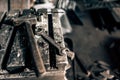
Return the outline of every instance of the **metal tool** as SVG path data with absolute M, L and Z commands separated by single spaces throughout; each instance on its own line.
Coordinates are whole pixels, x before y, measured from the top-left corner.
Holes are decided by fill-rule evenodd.
M 56 63 L 56 55 L 57 51 L 55 47 L 54 49 L 54 46 L 50 44 L 49 45 L 49 49 L 50 63 L 50 67 L 53 68 L 57 68 Z M 48 32 L 50 37 L 54 40 L 54 36 L 53 23 L 53 18 L 52 20 L 53 16 L 50 9 L 50 12 L 48 14 Z
M 117 77 L 115 76 L 111 69 L 110 69 L 108 64 L 102 61 L 95 61 L 93 65 L 91 65 L 87 70 L 91 73 L 88 75 L 86 75 L 82 73 L 78 74 L 78 78 L 77 76 L 78 80 L 87 80 L 85 79 L 90 80 L 110 80 L 108 79 L 113 80 L 115 79 L 116 80 Z M 103 67 L 98 66 L 100 65 L 105 66 Z M 107 68 L 103 68 L 105 67 L 109 67 L 106 69 Z
M 10 35 L 12 35 L 13 36 L 11 41 L 13 41 L 13 46 L 12 44 L 8 44 L 10 45 L 9 48 L 6 48 L 9 50 L 6 59 L 4 57 L 3 62 L 3 67 L 4 68 L 0 69 L 0 79 L 4 79 L 19 78 L 25 78 L 27 77 L 28 79 L 34 77 L 35 79 L 35 73 L 38 77 L 39 75 L 39 79 L 44 80 L 44 79 L 53 80 L 58 78 L 61 80 L 66 80 L 66 73 L 65 73 L 68 68 L 70 68 L 70 66 L 68 64 L 67 54 L 66 51 L 69 52 L 69 49 L 68 49 L 65 47 L 64 38 L 62 33 L 61 26 L 59 19 L 59 15 L 57 15 L 58 13 L 53 14 L 52 12 L 53 16 L 49 17 L 50 22 L 48 26 L 48 15 L 46 11 L 46 13 L 40 12 L 43 14 L 41 20 L 37 20 L 37 24 L 36 22 L 36 18 L 40 17 L 41 19 L 41 15 L 39 15 L 29 14 L 29 11 L 26 15 L 22 13 L 22 10 L 21 13 L 19 17 L 11 17 L 12 16 L 11 14 L 9 19 L 7 15 L 5 20 L 8 20 L 2 23 L 4 24 L 2 27 L 3 30 L 5 28 L 3 27 L 4 25 L 6 29 L 3 31 L 2 32 L 4 35 L 4 31 L 6 31 L 7 33 L 5 34 L 7 34 L 5 38 L 7 38 L 7 40 L 11 38 Z M 62 50 L 61 48 L 59 55 L 59 51 L 56 47 L 51 44 L 49 43 L 44 39 L 40 36 L 36 34 L 37 33 L 42 29 L 45 29 L 45 33 L 42 34 L 44 34 L 51 38 L 50 33 L 49 35 L 50 28 L 49 30 L 50 24 L 51 22 L 53 27 L 52 33 L 53 31 L 53 34 L 52 34 L 54 38 L 53 40 L 57 45 L 57 43 L 64 48 L 66 48 L 67 49 Z M 55 67 L 54 64 L 51 68 L 50 63 L 50 55 L 52 56 L 49 51 L 49 50 L 53 50 L 56 48 L 57 52 L 56 51 L 55 54 L 56 59 L 56 64 L 57 68 L 53 68 Z M 45 69 L 40 67 L 42 66 L 46 68 L 46 71 L 43 75 L 42 72 Z M 43 65 L 40 61 L 40 59 L 42 59 L 44 63 Z M 4 54 L 1 54 L 2 56 L 6 54 L 3 51 L 2 53 Z M 10 21 L 13 24 L 8 24 L 10 19 Z M 15 33 L 14 35 L 11 33 L 12 31 Z M 34 34 L 34 30 L 33 27 L 35 27 L 35 32 Z M 55 25 L 53 24 L 59 24 L 59 26 Z M 49 48 L 51 47 L 49 45 L 53 46 L 53 48 Z M 50 20 L 51 18 L 53 21 L 53 22 Z M 64 56 L 59 56 L 61 54 Z M 14 12 L 13 11 L 13 16 L 14 16 Z M 58 52 L 58 55 L 56 55 L 56 52 L 57 54 Z M 6 63 L 8 64 L 4 64 L 4 62 Z M 7 41 L 10 43 L 12 42 Z M 3 44 L 6 45 L 6 43 Z M 3 42 L 2 40 L 1 43 Z M 53 9 L 52 11 L 54 11 Z M 8 23 L 6 22 L 8 21 Z M 36 25 L 34 26 L 32 25 Z M 12 26 L 12 30 L 11 28 Z M 8 30 L 9 32 L 7 32 Z M 35 37 L 35 41 L 34 39 Z M 38 38 L 38 42 L 37 40 Z M 37 41 L 37 45 L 36 43 Z M 63 55 L 62 53 L 63 51 Z M 40 72 L 41 70 L 41 74 Z M 6 75 L 7 73 L 7 77 Z M 56 20 L 58 21 L 55 21 Z M 10 33 L 12 34 L 9 34 Z M 7 61 L 4 61 L 5 60 Z M 4 69 L 6 70 L 3 70 Z M 60 74 L 57 74 L 58 73 Z
M 25 22 L 25 25 L 27 33 L 28 38 L 30 45 L 31 52 L 33 56 L 36 67 L 38 72 L 38 77 L 39 75 L 40 74 L 46 72 L 44 64 L 42 59 L 41 54 L 39 50 L 36 42 L 34 38 L 34 35 L 32 29 L 31 24 L 27 22 Z
M 5 10 L 2 14 L 1 16 L 0 14 L 0 29 L 1 27 L 1 26 L 6 16 L 6 12 Z
M 47 42 L 52 45 L 59 50 L 59 51 L 58 55 L 62 55 L 61 56 L 65 54 L 67 54 L 67 55 L 72 61 L 74 59 L 75 53 L 70 50 L 68 50 L 70 49 L 65 47 L 59 46 L 61 45 L 57 43 L 50 37 L 42 31 L 37 34 L 39 35 Z
M 25 19 L 25 16 L 21 18 L 19 18 L 13 21 L 18 22 L 14 24 L 18 24 L 17 25 L 22 22 L 25 26 L 25 27 L 27 34 L 27 35 L 30 45 L 31 52 L 33 56 L 35 64 L 37 69 L 38 75 L 39 77 L 39 74 L 46 72 L 45 67 L 43 63 L 43 61 L 41 57 L 41 54 L 38 48 L 38 46 L 34 38 L 34 34 L 32 29 L 32 25 L 35 24 L 36 24 L 36 17 L 32 16 L 27 16 Z
M 111 79 L 115 78 L 113 77 L 115 76 L 110 74 L 110 70 L 106 70 L 106 71 L 100 73 L 103 77 L 104 75 L 104 80 Z
M 106 63 L 102 61 L 95 61 L 95 63 L 93 64 L 89 70 L 90 70 L 91 74 L 89 77 L 91 77 L 95 79 L 102 80 L 100 79 L 104 80 L 113 79 L 114 77 L 114 75 L 109 72 L 111 72 L 110 65 L 109 65 Z M 102 66 L 104 67 L 101 67 Z
M 12 45 L 14 40 L 17 29 L 17 27 L 23 27 L 23 24 L 26 30 L 28 40 L 30 49 L 35 63 L 36 71 L 37 72 L 36 75 L 39 76 L 41 75 L 39 74 L 46 72 L 43 62 L 42 57 L 41 59 L 41 54 L 39 50 L 36 42 L 34 38 L 34 35 L 32 29 L 32 25 L 35 24 L 36 21 L 35 20 L 37 19 L 31 16 L 30 18 L 30 16 L 26 18 L 24 16 L 24 20 L 22 16 L 22 18 L 18 18 L 13 20 L 14 22 L 15 27 L 13 27 L 13 30 L 9 39 L 6 47 L 6 51 L 2 62 L 2 69 L 6 69 L 7 63 L 9 56 Z
M 9 54 L 11 50 L 11 48 L 13 44 L 15 35 L 16 35 L 16 27 L 14 27 L 13 26 L 12 31 L 8 40 L 7 43 L 5 50 L 5 55 L 3 56 L 2 65 L 2 67 L 1 65 L 2 69 L 6 69 L 7 65 L 7 64 L 9 57 L 10 54 Z
M 1 65 L 2 69 L 6 69 L 8 60 L 9 58 L 10 53 L 12 45 L 13 45 L 14 39 L 17 31 L 17 27 L 13 25 L 13 21 L 12 20 L 11 18 L 15 18 L 16 17 L 17 18 L 19 14 L 19 12 L 18 10 L 16 14 L 16 11 L 11 11 L 7 13 L 5 12 L 4 11 L 3 18 L 7 15 L 7 19 L 5 19 L 4 23 L 10 25 L 12 25 L 15 27 L 12 27 L 12 30 L 9 38 L 8 39 L 7 44 L 5 50 L 5 55 L 3 56 L 2 63 L 2 67 Z M 3 23 L 3 20 L 2 21 Z

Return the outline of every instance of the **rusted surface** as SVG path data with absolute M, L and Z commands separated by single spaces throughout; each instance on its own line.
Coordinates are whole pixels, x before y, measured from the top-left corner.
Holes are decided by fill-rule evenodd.
M 46 72 L 43 61 L 41 55 L 41 54 L 38 47 L 37 43 L 34 38 L 34 35 L 32 29 L 32 25 L 30 23 L 26 22 L 25 21 L 25 25 L 27 33 L 28 38 L 30 45 L 29 43 L 30 49 L 30 50 L 34 59 L 35 64 L 38 72 L 38 77 L 39 75 L 40 74 Z
M 20 79 L 22 78 L 23 80 L 30 79 L 51 80 L 55 80 L 59 78 L 61 80 L 65 80 L 66 76 L 65 76 L 68 63 L 67 59 L 67 55 L 66 52 L 63 56 L 55 55 L 56 57 L 56 66 L 59 68 L 51 68 L 50 65 L 49 47 L 50 47 L 48 42 L 39 35 L 38 34 L 41 29 L 45 30 L 44 31 L 43 34 L 48 35 L 49 30 L 48 29 L 48 18 L 47 9 L 45 13 L 41 11 L 43 11 L 44 10 L 40 10 L 40 14 L 41 12 L 44 14 L 38 16 L 34 15 L 32 18 L 32 15 L 27 16 L 23 15 L 19 17 L 18 15 L 17 19 L 15 16 L 12 20 L 14 23 L 14 21 L 18 23 L 17 24 L 15 23 L 13 24 L 19 26 L 18 27 L 18 31 L 16 33 L 15 39 L 11 48 L 11 51 L 7 51 L 10 53 L 9 58 L 6 65 L 7 69 L 4 70 L 0 69 L 0 79 Z M 60 45 L 61 47 L 65 47 L 65 45 L 60 21 L 58 13 L 51 13 L 54 15 L 52 16 L 53 22 L 53 35 L 55 43 Z M 8 41 L 9 35 L 12 31 L 10 30 L 14 27 L 7 24 L 6 24 L 1 27 L 0 32 L 1 41 L 0 42 L 1 47 L 0 52 L 0 58 L 3 58 L 4 53 L 5 55 L 6 42 Z M 34 24 L 35 29 L 35 33 L 33 34 L 32 24 Z M 40 76 L 38 79 L 36 76 L 36 71 L 38 76 L 40 73 Z M 2 59 L 0 59 L 0 64 L 2 63 Z M 37 20 L 37 18 L 39 18 L 42 20 Z M 41 73 L 45 72 L 44 74 L 41 74 Z M 13 14 L 12 16 L 14 16 Z M 11 18 L 10 16 L 9 18 Z M 30 24 L 29 22 L 30 20 Z M 19 24 L 23 24 L 21 25 Z M 44 71 L 46 70 L 46 72 Z

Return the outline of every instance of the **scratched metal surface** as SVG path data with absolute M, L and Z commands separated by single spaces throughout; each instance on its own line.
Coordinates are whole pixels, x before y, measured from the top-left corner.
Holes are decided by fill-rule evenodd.
M 24 32 L 22 28 L 19 28 L 15 37 L 14 43 L 13 44 L 12 49 L 10 53 L 9 59 L 7 64 L 7 68 L 9 71 L 13 70 L 13 71 L 16 70 L 16 72 L 17 73 L 11 74 L 8 72 L 6 72 L 0 69 L 0 79 L 7 79 L 22 78 L 26 78 L 24 77 L 31 78 L 29 77 L 33 78 L 33 77 L 35 78 L 34 66 L 32 63 L 30 68 L 26 68 L 21 71 L 23 72 L 17 72 L 17 70 L 15 69 L 17 69 L 21 68 L 25 66 L 25 57 L 26 59 L 25 55 L 28 56 L 29 56 L 29 53 L 26 53 L 25 42 L 24 40 L 25 36 L 24 38 L 25 30 Z M 52 75 L 56 80 L 56 78 L 61 76 L 61 80 L 64 80 L 65 78 L 65 68 L 68 63 L 67 60 L 67 55 L 62 56 L 56 55 L 57 59 L 57 65 L 58 69 L 52 70 L 50 69 L 49 60 L 49 44 L 38 35 L 35 35 L 35 38 L 38 44 L 40 50 L 42 54 L 43 61 L 47 71 L 43 76 L 42 78 L 41 76 L 41 80 L 44 80 L 46 78 L 48 80 L 47 78 L 49 78 L 49 80 L 53 79 L 52 78 Z M 53 20 L 54 34 L 55 42 L 56 42 L 62 46 L 64 47 L 65 46 L 64 41 L 63 35 L 61 27 L 61 25 L 60 21 L 58 17 L 59 17 L 58 13 L 53 13 Z M 6 43 L 8 40 L 8 38 L 11 32 L 11 27 L 13 26 L 6 25 L 2 25 L 2 29 L 0 29 L 0 43 L 1 47 L 0 52 L 0 58 L 1 56 L 1 59 L 4 54 L 5 49 L 6 45 Z M 47 34 L 48 32 L 48 17 L 46 13 L 41 16 L 41 21 L 38 21 L 36 27 L 36 31 L 35 29 L 36 33 L 40 32 L 37 30 L 42 29 L 44 29 Z M 31 60 L 32 62 L 32 59 L 28 59 Z M 1 60 L 0 63 L 1 65 Z M 28 50 L 27 52 L 29 52 Z

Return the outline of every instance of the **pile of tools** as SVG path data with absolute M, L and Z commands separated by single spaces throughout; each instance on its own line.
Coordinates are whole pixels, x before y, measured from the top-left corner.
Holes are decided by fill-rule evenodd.
M 85 73 L 84 75 L 83 73 L 79 74 L 76 76 L 77 80 L 119 80 L 120 79 L 119 74 L 120 72 L 116 70 L 112 70 L 110 65 L 103 61 L 95 61 L 94 63 L 87 68 L 87 74 Z
M 18 78 L 31 77 L 36 77 L 34 76 L 40 77 L 41 80 L 43 80 L 47 78 L 47 80 L 56 80 L 56 78 L 60 78 L 60 80 L 65 80 L 65 74 L 67 67 L 68 63 L 67 56 L 72 60 L 74 57 L 74 52 L 71 51 L 65 46 L 64 39 L 62 32 L 61 25 L 59 17 L 59 10 L 55 9 L 49 9 L 51 10 L 45 9 L 40 9 L 36 11 L 34 8 L 30 8 L 32 9 L 26 9 L 22 11 L 17 10 L 6 12 L 2 12 L 1 14 L 0 25 L 1 23 L 0 30 L 0 54 L 1 59 L 0 62 L 0 79 Z

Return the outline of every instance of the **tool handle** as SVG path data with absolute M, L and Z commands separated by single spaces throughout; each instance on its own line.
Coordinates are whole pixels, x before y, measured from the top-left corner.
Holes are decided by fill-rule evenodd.
M 26 30 L 29 43 L 29 46 L 34 60 L 36 68 L 37 68 L 37 72 L 38 72 L 37 76 L 38 76 L 42 73 L 46 72 L 46 71 L 42 58 L 42 56 L 39 50 L 37 43 L 34 38 L 34 34 L 33 33 L 31 25 L 32 26 L 30 23 L 31 22 L 25 22 L 25 28 Z

